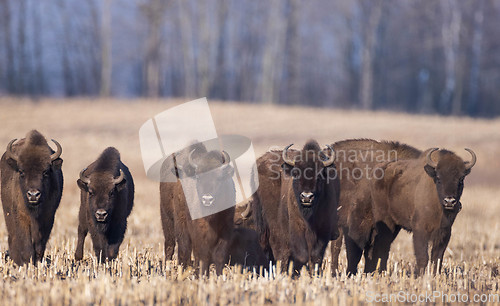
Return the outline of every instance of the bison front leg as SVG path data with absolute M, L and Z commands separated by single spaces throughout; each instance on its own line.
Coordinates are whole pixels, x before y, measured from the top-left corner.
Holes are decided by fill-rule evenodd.
M 79 224 L 78 229 L 78 238 L 77 245 L 75 253 L 75 260 L 80 261 L 78 260 L 82 260 L 83 256 L 84 244 L 86 236 L 88 232 L 88 231 L 87 227 L 86 227 L 81 224 Z
M 346 249 L 347 260 L 348 260 L 347 274 L 354 275 L 357 273 L 357 267 L 361 258 L 363 251 L 352 238 L 350 238 L 348 234 L 344 234 Z
M 20 266 L 30 262 L 31 260 L 35 264 L 36 257 L 34 247 L 31 241 L 31 238 L 24 235 L 18 235 L 20 236 L 13 237 L 12 240 L 8 239 L 12 242 L 9 246 L 9 252 L 10 256 L 15 263 Z
M 451 228 L 440 235 L 437 235 L 433 240 L 433 242 L 431 254 L 431 262 L 432 262 L 434 266 L 433 271 L 434 275 L 436 273 L 440 273 L 444 255 L 446 249 L 450 239 L 451 235 Z M 439 260 L 439 265 L 438 263 Z
M 365 268 L 364 272 L 369 273 L 374 272 L 378 265 L 379 271 L 387 271 L 387 263 L 389 255 L 391 245 L 394 240 L 397 236 L 400 231 L 401 227 L 396 227 L 394 231 L 391 231 L 389 227 L 383 222 L 378 222 L 376 225 L 376 235 L 373 244 L 365 249 Z
M 413 236 L 413 241 L 414 251 L 416 258 L 417 272 L 420 276 L 425 273 L 425 269 L 429 260 L 428 249 L 430 234 L 424 231 L 420 230 L 415 230 Z
M 331 266 L 332 274 L 333 276 L 337 275 L 339 267 L 339 257 L 342 245 L 343 239 L 343 231 L 341 228 L 339 237 L 331 242 L 331 251 L 332 257 Z

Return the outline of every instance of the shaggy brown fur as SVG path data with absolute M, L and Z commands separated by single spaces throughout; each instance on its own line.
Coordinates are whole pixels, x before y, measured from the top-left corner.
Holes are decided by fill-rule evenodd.
M 56 154 L 49 146 L 43 135 L 34 130 L 27 134 L 26 138 L 20 140 L 12 145 L 12 153 L 9 153 L 9 147 L 0 160 L 1 182 L 1 197 L 8 234 L 9 253 L 14 262 L 19 265 L 42 260 L 47 243 L 53 226 L 55 213 L 59 205 L 63 188 L 62 161 L 59 150 Z
M 413 241 L 418 273 L 423 273 L 429 259 L 428 246 L 432 242 L 431 260 L 434 265 L 434 272 L 436 271 L 438 261 L 442 262 L 443 256 L 451 236 L 451 228 L 457 215 L 461 208 L 460 198 L 464 187 L 463 180 L 468 175 L 473 164 L 469 164 L 453 153 L 446 150 L 440 150 L 432 154 L 438 165 L 429 165 L 426 158 L 429 150 L 422 153 L 419 159 L 390 162 L 381 165 L 385 171 L 384 180 L 372 181 L 373 214 L 379 236 L 394 237 L 401 228 L 413 232 Z M 388 258 L 389 247 L 383 257 Z
M 200 219 L 192 220 L 181 183 L 179 179 L 177 182 L 166 182 L 160 183 L 160 205 L 163 231 L 165 236 L 165 256 L 167 260 L 172 258 L 176 241 L 178 245 L 178 257 L 179 263 L 185 266 L 194 265 L 191 261 L 191 251 L 196 259 L 195 267 L 201 262 L 201 270 L 204 275 L 211 264 L 215 263 L 217 275 L 221 274 L 225 264 L 229 262 L 229 252 L 234 226 L 233 220 L 236 209 L 233 207 Z M 207 152 L 204 144 L 195 144 L 185 150 L 176 161 L 177 167 L 175 171 L 182 177 L 182 171 L 186 176 L 191 176 L 206 172 L 207 170 L 218 171 L 216 175 L 220 177 L 223 183 L 219 185 L 213 185 L 210 189 L 215 194 L 220 191 L 221 186 L 232 186 L 232 192 L 227 191 L 220 193 L 233 198 L 220 200 L 235 202 L 235 195 L 234 184 L 231 179 L 234 169 L 228 164 L 221 166 L 226 162 L 220 151 Z M 181 158 L 189 155 L 193 150 L 192 159 L 199 166 L 195 169 L 186 159 Z M 200 188 L 200 186 L 187 186 L 187 188 Z M 210 183 L 217 183 L 216 179 Z M 214 200 L 217 201 L 217 195 Z
M 288 158 L 297 160 L 294 167 L 286 163 L 282 156 L 282 151 L 269 151 L 257 160 L 257 167 L 259 178 L 259 187 L 251 202 L 254 221 L 260 237 L 260 243 L 271 259 L 282 262 L 282 269 L 286 271 L 290 262 L 293 262 L 294 270 L 299 271 L 304 264 L 313 269 L 316 264 L 321 267 L 325 249 L 329 241 L 338 237 L 336 209 L 339 197 L 339 180 L 329 174 L 335 169 L 334 164 L 325 168 L 322 161 L 325 157 L 316 141 L 310 140 L 301 151 L 288 150 Z M 305 202 L 303 194 L 314 194 L 312 202 Z
M 341 191 L 339 206 L 339 226 L 343 234 L 332 245 L 332 271 L 336 271 L 338 267 L 338 258 L 343 238 L 345 240 L 348 263 L 347 272 L 354 275 L 357 271 L 357 266 L 363 254 L 365 258 L 365 273 L 373 272 L 376 268 L 378 259 L 381 258 L 381 266 L 384 270 L 386 266 L 386 259 L 381 257 L 386 251 L 373 250 L 373 246 L 377 239 L 372 211 L 372 203 L 370 189 L 371 178 L 375 178 L 372 172 L 379 163 L 391 160 L 412 159 L 420 157 L 421 151 L 408 145 L 397 142 L 387 141 L 378 141 L 370 139 L 352 139 L 337 142 L 332 145 L 337 153 L 336 166 L 339 172 Z M 365 171 L 359 180 L 353 178 L 354 169 L 361 169 Z M 377 242 L 379 246 L 384 249 L 382 242 Z M 365 172 L 366 167 L 371 168 Z
M 84 239 L 89 231 L 93 244 L 93 246 L 96 256 L 102 260 L 107 259 L 113 259 L 117 257 L 120 246 L 124 238 L 127 225 L 127 219 L 133 207 L 134 193 L 134 182 L 129 170 L 121 161 L 119 151 L 111 147 L 104 150 L 97 160 L 88 166 L 81 174 L 81 178 L 77 180 L 77 184 L 81 190 L 81 203 L 79 213 L 78 240 L 75 255 L 76 260 L 83 259 Z M 123 172 L 123 180 L 116 182 L 115 180 L 120 177 Z

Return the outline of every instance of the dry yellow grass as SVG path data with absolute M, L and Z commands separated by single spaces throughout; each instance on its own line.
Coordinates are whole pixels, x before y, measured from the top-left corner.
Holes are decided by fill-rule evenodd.
M 397 294 L 401 291 L 411 294 L 427 294 L 438 291 L 454 297 L 459 293 L 473 299 L 475 294 L 485 294 L 498 299 L 499 290 L 500 214 L 500 120 L 485 120 L 397 114 L 331 110 L 297 107 L 291 108 L 245 104 L 211 103 L 212 114 L 219 133 L 238 133 L 251 138 L 259 155 L 272 146 L 283 146 L 292 142 L 299 146 L 312 136 L 322 143 L 331 143 L 340 139 L 361 137 L 398 140 L 424 149 L 430 147 L 445 147 L 468 159 L 464 147 L 472 148 L 478 154 L 478 162 L 467 180 L 462 202 L 464 208 L 457 218 L 450 243 L 443 262 L 444 273 L 434 277 L 427 275 L 417 279 L 407 276 L 414 263 L 410 234 L 401 233 L 393 245 L 387 274 L 381 275 L 358 275 L 352 278 L 324 276 L 312 277 L 304 274 L 297 280 L 291 280 L 288 276 L 274 273 L 261 277 L 251 273 L 243 274 L 233 269 L 226 269 L 224 276 L 199 279 L 189 271 L 182 271 L 172 262 L 163 262 L 163 236 L 160 225 L 158 184 L 147 179 L 141 161 L 137 130 L 145 120 L 183 100 L 157 101 L 43 100 L 36 104 L 26 101 L 5 98 L 0 100 L 0 151 L 13 138 L 21 138 L 31 129 L 36 128 L 48 137 L 57 139 L 63 146 L 65 189 L 46 253 L 52 263 L 19 268 L 4 259 L 3 253 L 7 250 L 7 235 L 4 220 L 0 219 L 0 275 L 3 279 L 0 285 L 0 301 L 4 304 L 89 304 L 186 303 L 190 304 L 241 303 L 245 304 L 282 303 L 329 304 L 363 303 L 374 294 Z M 119 258 L 114 263 L 98 265 L 91 251 L 91 243 L 88 237 L 82 264 L 73 261 L 76 238 L 79 191 L 75 182 L 81 169 L 95 159 L 108 146 L 116 146 L 134 175 L 136 186 L 136 200 Z M 346 268 L 345 253 L 341 253 L 341 270 Z

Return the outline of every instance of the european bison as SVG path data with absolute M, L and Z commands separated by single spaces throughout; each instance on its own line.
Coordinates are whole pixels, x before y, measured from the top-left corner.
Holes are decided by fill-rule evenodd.
M 89 230 L 96 256 L 102 260 L 116 258 L 121 244 L 124 238 L 127 225 L 127 218 L 132 211 L 134 196 L 134 182 L 129 170 L 120 159 L 120 154 L 117 149 L 110 147 L 103 151 L 97 160 L 81 171 L 77 184 L 81 190 L 81 203 L 79 213 L 78 238 L 77 247 L 75 253 L 75 259 L 80 261 L 83 257 L 84 241 Z
M 240 265 L 245 268 L 256 267 L 266 267 L 269 263 L 267 258 L 259 243 L 259 238 L 257 233 L 252 229 L 240 227 L 238 228 L 234 228 L 228 252 L 229 256 L 229 263 L 232 265 Z
M 34 129 L 16 143 L 16 139 L 10 141 L 0 163 L 1 177 L 1 195 L 4 213 L 8 234 L 9 253 L 14 262 L 19 265 L 42 260 L 47 243 L 53 226 L 55 213 L 59 205 L 63 188 L 62 159 L 60 158 L 62 151 L 61 145 L 57 141 L 53 140 L 57 148 L 55 152 L 50 148 L 44 136 Z
M 253 216 L 262 246 L 269 254 L 270 259 L 281 261 L 284 272 L 292 261 L 294 271 L 300 271 L 301 267 L 307 264 L 311 270 L 317 264 L 321 267 L 325 249 L 329 241 L 336 239 L 338 235 L 337 224 L 337 204 L 339 199 L 340 185 L 335 173 L 334 159 L 335 153 L 330 146 L 331 157 L 327 156 L 321 149 L 316 141 L 310 139 L 300 152 L 289 150 L 291 144 L 282 151 L 275 151 L 267 152 L 257 160 L 257 167 L 259 179 L 259 187 L 251 202 Z
M 464 186 L 464 179 L 470 172 L 476 161 L 476 155 L 472 150 L 466 149 L 472 156 L 471 161 L 465 162 L 452 151 L 433 149 L 428 150 L 421 154 L 420 158 L 413 160 L 403 160 L 386 163 L 380 166 L 386 171 L 383 180 L 372 181 L 373 212 L 378 234 L 389 238 L 395 235 L 401 228 L 413 232 L 413 242 L 417 265 L 417 273 L 423 273 L 428 263 L 428 244 L 432 242 L 431 260 L 434 265 L 434 272 L 439 271 L 438 262 L 442 262 L 443 256 L 451 236 L 451 228 L 458 213 L 461 209 L 460 199 Z M 387 258 L 389 251 L 389 247 L 383 247 L 386 251 L 385 258 Z M 380 242 L 390 245 L 392 239 Z
M 206 217 L 192 220 L 184 191 L 189 192 L 188 197 L 196 204 L 215 207 L 224 203 L 235 203 L 236 192 L 232 178 L 234 170 L 230 163 L 230 156 L 224 151 L 207 151 L 203 144 L 198 143 L 189 147 L 177 155 L 175 160 L 176 166 L 174 170 L 179 178 L 186 178 L 181 185 L 180 179 L 176 182 L 164 182 L 160 183 L 161 216 L 163 229 L 165 237 L 165 256 L 167 260 L 172 259 L 176 240 L 178 245 L 178 262 L 186 267 L 192 265 L 191 255 L 193 251 L 197 267 L 201 261 L 201 271 L 204 275 L 213 262 L 216 267 L 216 274 L 221 275 L 224 266 L 229 260 L 229 249 L 234 227 L 233 219 L 235 212 L 234 206 Z M 209 171 L 212 173 L 208 178 L 203 179 L 203 174 Z M 165 165 L 164 168 L 171 168 Z
M 336 149 L 336 163 L 341 189 L 339 207 L 339 225 L 344 235 L 332 243 L 332 271 L 336 271 L 338 267 L 338 260 L 343 238 L 345 242 L 348 262 L 347 273 L 352 274 L 357 274 L 357 266 L 363 254 L 365 258 L 365 273 L 373 272 L 376 268 L 379 258 L 381 259 L 380 266 L 385 269 L 387 259 L 381 258 L 385 251 L 372 248 L 378 239 L 372 212 L 372 204 L 370 184 L 380 173 L 374 173 L 377 169 L 377 164 L 393 160 L 414 159 L 420 157 L 421 151 L 411 146 L 397 142 L 387 141 L 378 141 L 370 139 L 351 139 L 337 142 L 331 145 Z M 398 233 L 394 233 L 393 240 Z

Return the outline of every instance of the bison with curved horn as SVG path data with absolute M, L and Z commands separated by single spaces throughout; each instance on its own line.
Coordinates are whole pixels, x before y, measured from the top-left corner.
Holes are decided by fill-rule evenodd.
M 44 136 L 35 130 L 31 130 L 23 139 L 16 142 L 16 139 L 10 141 L 0 161 L 1 181 L 1 197 L 8 235 L 9 253 L 14 262 L 19 265 L 42 260 L 49 237 L 53 226 L 55 214 L 61 199 L 63 187 L 62 161 L 60 157 L 62 153 L 62 147 L 57 141 L 52 140 L 57 148 L 55 152 L 50 148 Z
M 387 259 L 392 238 L 401 228 L 413 232 L 413 243 L 417 266 L 417 273 L 424 273 L 429 258 L 428 245 L 432 243 L 431 260 L 434 266 L 434 272 L 439 272 L 445 251 L 451 236 L 451 229 L 455 219 L 462 207 L 460 200 L 464 186 L 464 179 L 470 172 L 476 161 L 476 155 L 471 149 L 466 149 L 472 156 L 471 161 L 464 161 L 454 153 L 447 150 L 434 148 L 423 152 L 419 158 L 414 160 L 402 160 L 386 163 L 381 166 L 385 173 L 383 179 L 373 181 L 371 186 L 373 202 L 373 213 L 379 242 L 374 245 L 375 249 L 381 247 L 387 252 L 382 258 Z
M 124 238 L 127 225 L 127 219 L 133 207 L 134 193 L 134 184 L 132 176 L 126 165 L 122 163 L 118 150 L 110 146 L 102 152 L 97 160 L 81 171 L 77 184 L 81 190 L 81 203 L 79 213 L 78 238 L 77 247 L 75 253 L 75 259 L 80 261 L 83 257 L 84 242 L 86 235 L 90 232 L 95 254 L 100 260 L 116 258 L 121 244 Z
M 338 237 L 337 218 L 337 206 L 339 199 L 340 187 L 334 163 L 335 153 L 331 147 L 327 146 L 330 153 L 330 157 L 321 149 L 316 141 L 310 139 L 301 150 L 290 150 L 291 145 L 287 146 L 284 150 L 267 152 L 257 160 L 257 167 L 259 178 L 259 187 L 251 202 L 252 208 L 252 214 L 262 246 L 271 259 L 282 262 L 282 270 L 286 270 L 292 261 L 295 272 L 300 271 L 301 267 L 307 265 L 312 270 L 316 264 L 321 268 L 324 253 L 328 242 Z

